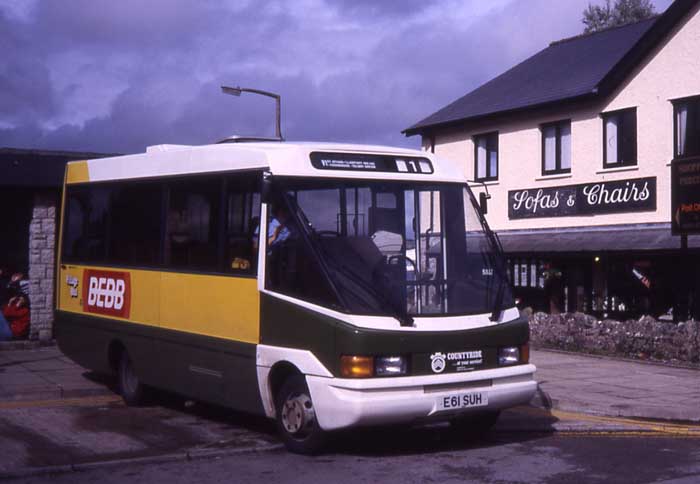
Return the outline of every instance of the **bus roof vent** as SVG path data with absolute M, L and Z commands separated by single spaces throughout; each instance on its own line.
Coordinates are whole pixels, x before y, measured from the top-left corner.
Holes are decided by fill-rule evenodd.
M 235 135 L 223 139 L 216 143 L 235 143 L 258 142 L 281 142 L 285 140 L 280 137 L 267 137 L 245 136 L 241 136 Z
M 181 150 L 191 148 L 191 146 L 187 145 L 161 144 L 159 145 L 154 145 L 146 147 L 146 153 L 160 152 L 173 151 Z

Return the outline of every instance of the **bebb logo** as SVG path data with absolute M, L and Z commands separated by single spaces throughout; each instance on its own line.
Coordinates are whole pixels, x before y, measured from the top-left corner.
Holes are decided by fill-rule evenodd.
M 438 352 L 430 355 L 432 372 L 437 373 L 441 373 L 445 369 L 446 363 L 446 359 L 445 354 Z
M 120 317 L 125 318 L 129 318 L 130 308 L 130 274 L 126 272 L 120 272 L 89 270 L 85 270 L 83 276 L 83 311 L 88 312 Z

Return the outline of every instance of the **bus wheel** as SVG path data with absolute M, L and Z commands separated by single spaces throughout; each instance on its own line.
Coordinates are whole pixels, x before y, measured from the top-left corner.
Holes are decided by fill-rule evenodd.
M 288 450 L 295 453 L 311 455 L 318 453 L 326 442 L 326 433 L 319 427 L 310 394 L 303 375 L 293 375 L 286 380 L 279 391 L 276 399 L 277 427 L 284 444 Z
M 125 403 L 129 406 L 138 406 L 144 403 L 145 391 L 144 385 L 139 380 L 134 370 L 132 362 L 126 350 L 121 352 L 118 369 L 118 376 L 120 392 Z
M 488 433 L 492 427 L 496 424 L 500 415 L 500 411 L 491 411 L 477 414 L 456 417 L 450 420 L 450 424 L 454 430 L 461 434 L 476 436 L 479 436 Z

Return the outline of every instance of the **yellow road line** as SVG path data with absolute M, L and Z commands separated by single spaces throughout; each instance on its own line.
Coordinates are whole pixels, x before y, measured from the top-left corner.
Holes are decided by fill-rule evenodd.
M 577 421 L 604 424 L 613 424 L 628 427 L 632 427 L 636 429 L 624 430 L 590 430 L 582 429 L 578 431 L 557 431 L 557 435 L 607 435 L 630 436 L 648 436 L 661 434 L 671 436 L 700 437 L 700 425 L 692 424 L 670 423 L 634 418 L 599 416 L 553 409 L 549 411 L 530 407 L 518 407 L 517 412 L 538 416 L 552 416 L 561 421 Z
M 641 437 L 646 438 L 667 438 L 676 439 L 680 438 L 691 439 L 700 439 L 700 434 L 689 433 L 691 434 L 676 433 L 652 432 L 646 431 L 563 431 L 561 432 L 556 432 L 555 436 L 574 437 L 606 437 L 610 438 L 614 437 L 629 438 L 637 438 Z
M 87 406 L 97 406 L 111 404 L 122 404 L 121 398 L 116 395 L 106 395 L 102 396 L 95 396 L 45 400 L 11 401 L 0 402 L 0 410 L 5 409 L 35 408 L 42 407 L 64 407 Z
M 552 410 L 551 415 L 559 419 L 584 421 L 616 424 L 630 426 L 640 427 L 658 432 L 671 433 L 679 432 L 684 433 L 690 432 L 700 434 L 700 425 L 690 424 L 681 424 L 644 420 L 635 418 L 613 417 L 599 416 L 570 412 L 556 410 Z

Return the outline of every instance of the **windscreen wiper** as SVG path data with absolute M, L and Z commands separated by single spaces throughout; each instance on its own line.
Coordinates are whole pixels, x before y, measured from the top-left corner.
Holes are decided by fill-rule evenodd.
M 391 315 L 398 320 L 401 326 L 413 326 L 414 322 L 413 318 L 406 312 L 399 310 L 394 303 L 394 301 L 376 288 L 370 283 L 345 266 L 342 262 L 333 260 L 327 253 L 321 244 L 319 244 L 322 252 L 326 255 L 326 259 L 332 261 L 331 266 L 350 279 L 368 293 L 374 297 L 386 306 L 392 309 Z
M 503 248 L 497 234 L 491 230 L 483 216 L 481 216 L 480 220 L 482 228 L 487 235 L 496 254 L 488 253 L 491 260 L 494 271 L 499 275 L 499 284 L 490 319 L 493 323 L 498 321 L 502 310 L 502 305 L 505 285 L 508 280 L 507 271 L 503 268 L 502 263 Z M 499 259 L 498 255 L 502 256 Z
M 500 281 L 494 304 L 490 318 L 490 321 L 494 322 L 498 321 L 500 316 L 503 297 L 504 291 L 505 282 L 500 276 L 499 279 Z

